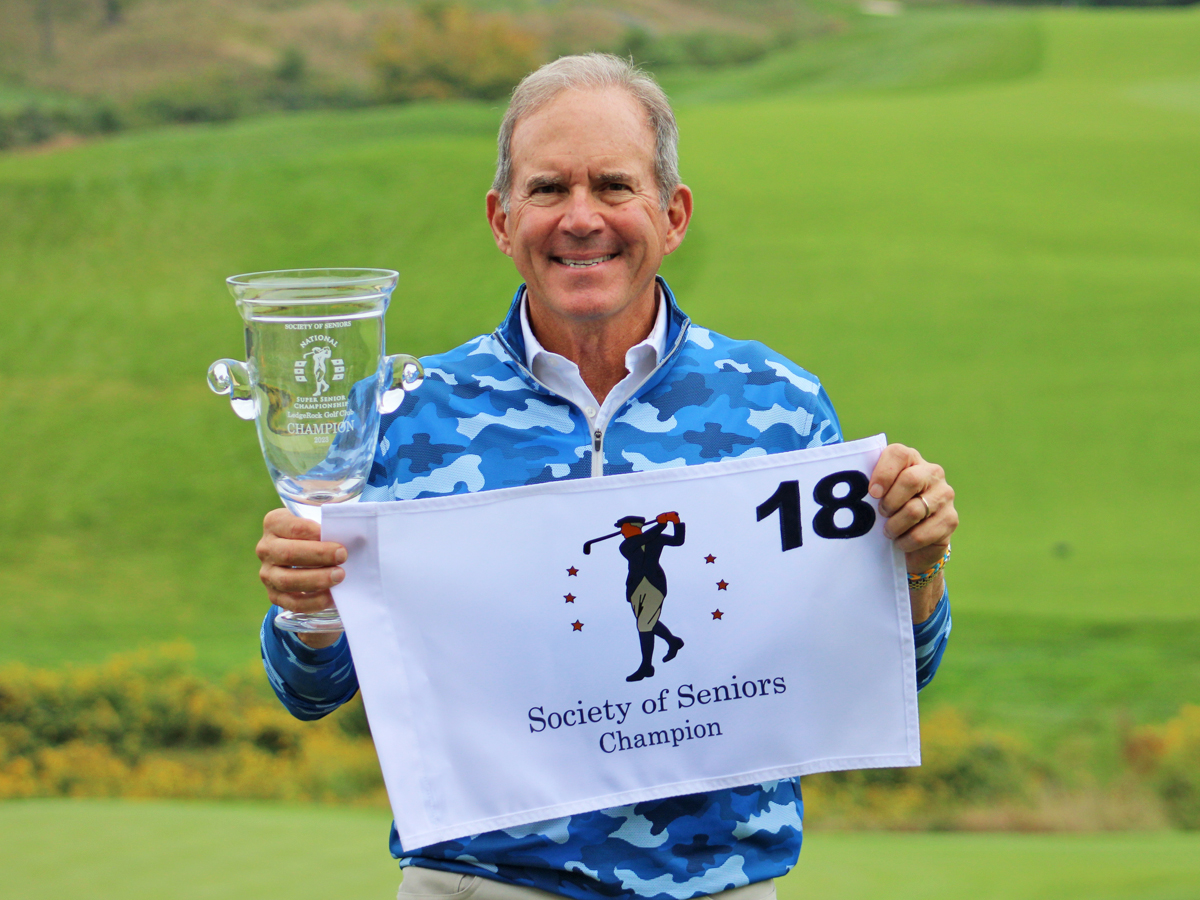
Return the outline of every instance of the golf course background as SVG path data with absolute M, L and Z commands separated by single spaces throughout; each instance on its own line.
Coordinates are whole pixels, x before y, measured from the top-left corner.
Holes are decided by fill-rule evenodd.
M 822 376 L 850 438 L 883 431 L 946 466 L 964 520 L 948 573 L 956 625 L 942 671 L 921 699 L 925 717 L 945 711 L 1018 744 L 1055 793 L 1024 798 L 1056 811 L 1035 821 L 1080 829 L 1165 826 L 1153 783 L 1135 780 L 1128 748 L 1200 700 L 1198 420 L 1195 409 L 1200 370 L 1200 11 L 936 9 L 858 22 L 853 29 L 734 69 L 664 78 L 679 108 L 682 174 L 698 196 L 693 229 L 663 270 L 692 319 L 734 336 L 761 339 Z M 432 353 L 494 327 L 519 279 L 492 244 L 481 209 L 493 162 L 497 105 L 459 103 L 302 114 L 142 132 L 71 147 L 0 155 L 0 295 L 3 299 L 0 399 L 9 487 L 0 498 L 6 579 L 13 605 L 0 661 L 56 669 L 182 638 L 195 649 L 195 671 L 214 680 L 254 665 L 263 600 L 253 549 L 262 515 L 275 504 L 252 431 L 203 385 L 209 362 L 242 353 L 240 323 L 222 280 L 232 272 L 317 265 L 388 266 L 402 273 L 387 323 L 391 352 Z M 1196 835 L 1155 833 L 1082 838 L 953 836 L 817 835 L 790 881 L 838 859 L 857 868 L 849 888 L 837 870 L 812 877 L 848 896 L 878 896 L 892 882 L 851 859 L 954 858 L 945 896 L 1008 876 L 1025 859 L 1029 868 L 1004 896 L 1061 896 L 1194 897 Z M 15 801 L 0 805 L 0 820 L 33 837 L 0 847 L 0 869 L 27 880 L 16 896 L 41 896 L 58 830 L 83 815 L 129 823 L 131 849 L 183 806 Z M 386 812 L 294 812 L 317 835 L 374 816 L 373 851 L 386 870 Z M 269 828 L 271 808 L 214 807 L 199 814 L 213 834 Z M 1132 867 L 1096 886 L 1104 864 L 1137 858 Z

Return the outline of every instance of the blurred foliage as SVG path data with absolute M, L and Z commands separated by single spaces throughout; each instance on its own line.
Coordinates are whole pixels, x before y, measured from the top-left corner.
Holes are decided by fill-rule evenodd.
M 379 96 L 386 101 L 462 98 L 494 100 L 506 96 L 517 82 L 545 59 L 541 38 L 506 15 L 478 13 L 464 6 L 426 0 L 414 10 L 396 13 L 381 31 L 369 60 L 377 76 Z
M 1030 800 L 1049 776 L 1047 768 L 1038 762 L 1020 740 L 1003 733 L 975 728 L 954 708 L 943 707 L 921 719 L 922 766 L 912 768 L 872 769 L 825 773 L 804 778 L 805 805 L 811 821 L 827 825 L 913 829 L 954 827 L 963 811 L 983 805 Z
M 357 108 L 375 102 L 370 93 L 353 85 L 311 75 L 304 52 L 291 46 L 283 51 L 273 69 L 242 73 L 214 70 L 156 86 L 120 103 L 100 96 L 79 98 L 35 94 L 19 103 L 0 104 L 0 150 L 39 144 L 63 135 L 86 137 L 113 133 L 128 128 L 180 123 L 223 122 L 238 118 L 272 112 L 324 108 Z
M 308 73 L 307 57 L 302 50 L 294 46 L 289 46 L 284 50 L 274 71 L 277 78 L 284 83 L 293 84 L 303 82 Z
M 309 79 L 305 59 L 300 51 L 292 48 L 286 51 L 273 71 L 237 77 L 227 73 L 216 72 L 200 77 L 162 86 L 140 97 L 129 105 L 126 120 L 133 125 L 154 125 L 175 123 L 220 122 L 273 111 L 324 108 L 352 108 L 367 105 L 372 101 L 367 94 L 351 86 Z
M 786 31 L 770 36 L 764 36 L 705 30 L 700 30 L 678 34 L 666 33 L 655 34 L 643 28 L 633 27 L 627 32 L 621 44 L 615 51 L 620 55 L 630 57 L 639 64 L 655 70 L 668 69 L 679 66 L 710 68 L 750 63 L 762 58 L 772 50 L 793 44 L 798 37 L 793 31 Z
M 993 0 L 998 5 L 1037 6 L 1059 6 L 1072 5 L 1108 8 L 1117 8 L 1121 7 L 1136 8 L 1163 7 L 1181 7 L 1195 5 L 1199 0 L 1074 0 L 1069 4 L 1061 0 Z
M 115 656 L 101 665 L 50 670 L 11 664 L 0 670 L 0 797 L 75 796 L 186 797 L 384 802 L 383 787 L 360 698 L 319 722 L 300 722 L 289 715 L 268 690 L 262 672 L 251 669 L 212 682 L 191 671 L 192 651 L 186 644 L 170 644 L 156 650 Z M 1013 737 L 973 729 L 955 710 L 941 709 L 923 722 L 924 765 L 915 769 L 888 769 L 832 773 L 806 779 L 806 791 L 820 818 L 855 825 L 953 824 L 954 814 L 965 807 L 1021 797 L 1046 775 Z
M 262 671 L 230 675 L 220 682 L 204 680 L 191 672 L 192 649 L 177 643 L 152 651 L 116 656 L 101 665 L 43 671 L 14 663 L 0 670 L 0 797 L 105 796 L 223 799 L 227 798 L 385 803 L 381 777 L 359 699 L 318 723 L 303 723 L 290 716 L 266 688 Z
M 51 670 L 12 664 L 0 669 L 0 799 L 31 797 L 144 797 L 310 801 L 386 805 L 386 797 L 362 703 L 358 697 L 332 715 L 315 723 L 296 720 L 276 701 L 257 665 L 215 681 L 194 674 L 192 648 L 179 642 L 150 651 L 118 655 L 99 665 Z M 1034 805 L 1059 777 L 1018 739 L 1001 732 L 973 727 L 955 708 L 943 707 L 923 718 L 921 767 L 837 772 L 806 777 L 804 787 L 810 820 L 833 828 L 969 829 L 980 811 Z M 1200 819 L 1200 707 L 1185 707 L 1180 716 L 1159 727 L 1142 729 L 1129 736 L 1125 750 L 1132 770 L 1157 788 L 1174 824 L 1193 829 Z
M 15 147 L 43 143 L 63 133 L 88 136 L 112 133 L 123 127 L 124 121 L 120 113 L 113 105 L 103 102 L 64 104 L 30 102 L 17 107 L 8 109 L 0 108 L 0 151 Z
M 1185 829 L 1200 829 L 1200 705 L 1185 704 L 1177 715 L 1160 726 L 1144 726 L 1130 732 L 1125 741 L 1125 756 L 1131 767 L 1151 780 L 1159 795 L 1172 824 Z
M 719 67 L 746 67 L 800 41 L 872 30 L 871 17 L 856 0 L 697 0 L 688 4 L 655 0 L 578 0 L 556 3 L 507 0 L 201 0 L 24 0 L 0 4 L 0 149 L 39 143 L 64 133 L 85 136 L 126 128 L 175 122 L 223 121 L 268 111 L 357 106 L 371 103 L 453 98 L 499 99 L 536 64 L 560 55 L 596 50 L 618 52 L 660 72 L 700 73 Z M 54 103 L 8 104 L 4 93 L 26 88 L 81 100 L 87 108 L 71 116 Z M 1196 0 L 1081 0 L 1081 6 L 1182 6 Z M 953 0 L 913 0 L 893 7 L 906 18 L 919 18 L 924 8 L 966 6 Z M 885 59 L 887 70 L 905 69 L 907 60 Z M 1052 0 L 1010 0 L 1020 6 Z
M 192 647 L 177 643 L 114 657 L 96 666 L 38 669 L 16 663 L 0 668 L 0 799 L 38 797 L 140 797 L 312 801 L 384 806 L 387 800 L 360 697 L 318 722 L 300 722 L 285 711 L 270 691 L 257 665 L 215 681 L 194 674 Z M 1063 817 L 1061 789 L 1073 779 L 1011 734 L 973 726 L 956 708 L 943 706 L 921 718 L 922 766 L 829 772 L 803 779 L 808 820 L 825 828 L 1086 830 L 1105 816 Z M 1117 827 L 1161 827 L 1163 815 L 1145 808 L 1144 784 L 1155 792 L 1169 823 L 1184 829 L 1200 829 L 1200 706 L 1187 705 L 1167 723 L 1128 730 L 1122 744 L 1128 769 L 1123 783 L 1092 787 L 1091 803 L 1107 790 Z
M 62 134 L 85 136 L 122 129 L 173 123 L 221 122 L 267 112 L 445 99 L 501 100 L 528 71 L 559 55 L 592 51 L 615 51 L 657 69 L 703 70 L 748 64 L 804 36 L 827 34 L 845 13 L 858 18 L 849 5 L 835 14 L 787 0 L 710 0 L 688 5 L 645 2 L 528 3 L 521 0 L 368 0 L 353 3 L 335 0 L 31 0 L 0 6 L 0 149 L 40 143 Z M 61 99 L 81 108 L 68 114 Z

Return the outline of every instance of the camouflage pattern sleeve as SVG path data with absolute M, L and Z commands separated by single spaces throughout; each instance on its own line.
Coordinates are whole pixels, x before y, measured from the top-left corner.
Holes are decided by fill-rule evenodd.
M 922 623 L 914 625 L 917 671 L 917 686 L 919 691 L 932 681 L 940 664 L 952 626 L 948 588 L 944 588 L 943 594 L 930 617 Z
M 359 688 L 347 641 L 344 635 L 333 645 L 319 649 L 310 648 L 293 635 L 276 629 L 272 623 L 280 608 L 271 606 L 260 628 L 260 647 L 264 666 L 270 685 L 279 699 L 293 716 L 306 721 L 322 718 L 352 698 Z

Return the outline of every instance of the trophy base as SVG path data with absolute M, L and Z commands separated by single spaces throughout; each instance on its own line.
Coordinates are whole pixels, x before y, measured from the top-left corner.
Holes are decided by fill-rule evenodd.
M 288 611 L 281 611 L 274 620 L 274 627 L 283 631 L 295 633 L 319 633 L 340 632 L 344 630 L 344 626 L 335 608 L 315 613 L 299 613 Z

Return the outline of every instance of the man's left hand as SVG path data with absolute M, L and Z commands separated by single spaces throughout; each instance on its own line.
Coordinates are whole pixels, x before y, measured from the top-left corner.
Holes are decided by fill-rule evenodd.
M 871 497 L 879 500 L 879 512 L 886 520 L 885 533 L 905 554 L 907 572 L 917 574 L 929 569 L 941 559 L 959 522 L 958 514 L 954 506 L 954 489 L 947 483 L 943 467 L 925 461 L 915 449 L 899 444 L 891 444 L 883 452 L 872 473 L 868 490 Z M 940 575 L 925 588 L 911 593 L 914 622 L 925 621 L 942 595 L 943 582 Z

